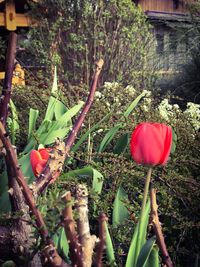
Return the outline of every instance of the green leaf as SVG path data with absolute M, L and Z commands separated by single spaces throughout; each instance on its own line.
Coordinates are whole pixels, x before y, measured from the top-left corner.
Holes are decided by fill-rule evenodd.
M 52 131 L 54 130 L 51 130 L 47 133 L 41 134 L 39 138 L 39 143 L 46 145 L 53 144 L 55 142 L 56 138 L 58 138 L 63 139 L 68 133 L 70 129 L 69 127 L 67 128 L 62 128 Z
M 146 242 L 143 246 L 138 257 L 136 267 L 145 267 L 145 265 L 147 262 L 150 254 L 156 241 L 156 237 L 154 236 L 152 237 L 146 241 Z
M 5 262 L 0 266 L 3 267 L 16 267 L 16 264 L 11 260 Z
M 52 236 L 52 238 L 57 249 L 59 254 L 61 255 L 63 259 L 67 261 L 69 260 L 68 256 L 69 252 L 69 247 L 65 232 L 64 228 L 62 227 L 58 229 L 56 233 Z
M 123 115 L 126 117 L 128 117 L 133 110 L 137 105 L 142 98 L 143 97 L 144 97 L 146 93 L 145 94 L 144 92 L 140 94 L 129 106 L 126 110 Z
M 53 120 L 54 114 L 54 112 L 56 104 L 59 100 L 58 100 L 53 96 L 51 96 L 49 100 L 45 116 L 44 120 Z
M 31 108 L 29 112 L 29 124 L 28 135 L 28 139 L 30 139 L 30 136 L 31 138 L 33 132 L 35 131 L 36 127 L 36 123 L 39 113 L 39 111 Z
M 127 147 L 129 142 L 127 141 L 129 141 L 129 137 L 127 133 L 123 135 L 118 139 L 118 140 L 115 147 L 114 146 L 114 151 L 112 151 L 116 154 L 121 154 L 125 151 Z
M 138 232 L 138 228 L 139 222 L 136 226 L 131 243 L 130 247 L 129 248 L 127 259 L 125 267 L 135 267 L 135 266 L 137 259 L 135 254 L 137 242 Z M 143 245 L 144 244 L 146 239 L 147 229 L 149 219 L 150 205 L 150 201 L 148 201 L 146 207 L 144 216 L 144 220 L 140 223 L 142 223 L 142 239 L 141 245 Z
M 104 121 L 113 114 L 112 113 L 111 111 L 110 113 L 109 113 L 102 119 L 97 123 L 89 130 L 85 133 L 73 147 L 72 150 L 74 152 L 76 152 L 82 143 L 86 140 L 90 133 L 97 129 L 98 127 L 99 129 L 99 127 L 103 121 Z
M 45 145 L 54 143 L 56 138 L 58 137 L 62 139 L 63 138 L 67 135 L 70 129 L 71 125 L 71 118 L 77 114 L 81 108 L 83 106 L 84 102 L 80 102 L 80 103 L 76 105 L 69 110 L 66 111 L 58 120 L 54 121 L 48 120 L 44 120 L 38 129 L 35 133 L 35 137 L 32 137 L 29 141 L 29 142 L 22 153 L 26 153 L 30 152 L 30 150 L 34 149 L 36 145 L 41 144 Z
M 79 112 L 82 107 L 84 103 L 83 101 L 80 101 L 79 104 L 75 105 L 75 106 L 68 110 L 60 117 L 55 121 L 54 122 L 49 130 L 49 131 L 56 130 L 62 128 L 71 126 L 71 121 L 72 117 L 73 117 Z
M 55 111 L 55 119 L 58 120 L 59 120 L 60 117 L 66 113 L 68 109 L 67 108 L 61 101 L 57 101 L 56 103 L 54 113 Z
M 110 234 L 108 228 L 107 224 L 108 223 L 104 222 L 105 223 L 106 239 L 106 253 L 108 261 L 110 266 L 113 265 L 114 265 L 115 261 L 115 255 L 113 246 Z
M 116 134 L 119 130 L 119 129 L 123 127 L 122 124 L 123 123 L 121 123 L 117 125 L 112 128 L 107 132 L 100 145 L 98 149 L 98 152 L 103 152 L 108 144 L 110 143 Z
M 128 218 L 129 216 L 128 210 L 127 209 L 124 204 L 124 200 L 127 200 L 128 198 L 127 194 L 126 193 L 122 187 L 119 187 L 114 201 L 114 205 L 112 217 L 112 222 L 114 226 L 116 226 L 124 222 L 124 220 Z
M 30 162 L 30 153 L 28 153 L 26 154 L 21 156 L 19 160 L 19 163 L 21 167 L 22 171 L 24 175 L 27 180 L 28 183 L 30 183 L 34 181 L 35 179 L 35 177 L 32 171 L 31 165 Z
M 69 250 L 69 246 L 66 236 L 64 228 L 62 227 L 61 229 L 59 241 L 59 245 L 58 248 L 61 253 L 62 256 L 64 256 L 64 259 L 68 258 Z
M 6 213 L 11 211 L 11 205 L 8 192 L 6 190 L 0 197 L 0 213 Z
M 157 245 L 154 245 L 152 250 L 151 251 L 151 252 L 148 259 L 147 264 L 145 264 L 145 267 L 160 267 L 159 256 L 159 249 Z
M 45 120 L 47 121 L 43 121 L 38 129 L 35 133 L 35 135 L 30 138 L 29 142 L 24 149 L 23 154 L 29 153 L 31 150 L 35 148 L 35 146 L 39 144 L 40 143 L 41 143 L 39 139 L 39 137 L 42 133 L 47 132 L 48 132 L 49 128 L 51 127 L 52 121 Z
M 65 175 L 66 179 L 68 177 L 88 177 L 92 178 L 92 187 L 94 191 L 98 194 L 100 194 L 102 189 L 103 181 L 103 175 L 95 169 L 89 166 L 88 166 L 81 169 L 74 170 L 67 173 Z
M 16 134 L 19 130 L 19 123 L 18 114 L 15 106 L 12 100 L 10 98 L 10 102 L 9 104 L 11 112 L 11 118 L 12 116 L 11 121 L 10 127 L 11 129 L 11 141 L 14 146 L 16 139 Z
M 103 182 L 104 179 L 102 174 L 96 170 L 94 168 L 93 170 L 93 174 L 92 189 L 98 194 L 100 194 L 102 190 Z
M 178 140 L 177 136 L 176 131 L 175 133 L 174 129 L 172 129 L 172 144 L 170 153 L 173 154 L 175 153 L 177 142 L 177 138 Z

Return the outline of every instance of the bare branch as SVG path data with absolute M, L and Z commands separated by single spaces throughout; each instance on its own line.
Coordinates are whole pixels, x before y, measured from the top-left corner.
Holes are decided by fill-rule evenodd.
M 75 224 L 76 224 L 73 218 L 72 203 L 71 193 L 68 191 L 62 198 L 66 205 L 65 209 L 63 211 L 63 222 L 66 235 L 68 240 L 69 240 L 70 258 L 73 264 L 73 266 L 77 266 L 81 267 L 83 266 L 82 261 L 82 253 L 77 233 L 75 229 Z
M 96 254 L 97 259 L 96 260 L 97 267 L 102 267 L 102 262 L 103 254 L 104 248 L 105 250 L 106 236 L 105 223 L 108 219 L 107 216 L 103 213 L 101 213 L 98 220 L 99 222 L 99 238 L 100 240 L 97 247 Z
M 12 79 L 14 66 L 14 62 L 16 51 L 17 38 L 17 34 L 15 32 L 11 32 L 9 35 L 9 40 L 6 58 L 5 75 L 4 83 L 3 86 L 2 95 L 0 99 L 0 120 L 4 126 L 5 128 L 7 118 L 8 110 L 8 105 L 10 100 L 11 94 Z
M 102 59 L 96 63 L 96 68 L 90 88 L 90 90 L 89 95 L 81 113 L 77 119 L 73 127 L 73 128 L 65 142 L 65 159 L 69 158 L 69 153 L 72 146 L 75 140 L 84 120 L 93 102 L 95 91 L 96 91 L 97 83 L 103 64 L 104 63 Z M 61 165 L 59 165 L 59 168 L 53 173 L 52 174 L 50 165 L 52 164 L 53 159 L 50 158 L 47 163 L 47 165 L 42 173 L 41 173 L 36 182 L 36 188 L 37 194 L 41 194 L 45 189 L 51 182 L 51 181 L 55 181 L 59 176 L 61 172 Z
M 95 244 L 98 240 L 96 236 L 90 234 L 90 229 L 88 217 L 88 193 L 86 185 L 82 184 L 78 184 L 76 188 L 76 204 L 75 206 L 78 213 L 77 228 L 79 239 L 82 249 L 82 257 L 83 267 L 88 267 L 92 266 L 92 257 L 94 250 Z
M 159 223 L 158 210 L 158 206 L 156 200 L 156 189 L 152 188 L 150 190 L 151 209 L 151 222 L 153 226 L 154 231 L 156 235 L 158 245 L 161 251 L 163 258 L 163 260 L 167 267 L 173 267 L 173 264 L 169 255 L 167 249 L 162 231 L 160 221 Z

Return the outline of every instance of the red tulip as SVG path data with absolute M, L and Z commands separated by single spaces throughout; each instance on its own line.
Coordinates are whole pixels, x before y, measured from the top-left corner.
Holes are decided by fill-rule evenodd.
M 134 160 L 139 164 L 144 164 L 153 166 L 156 165 L 165 165 L 167 162 L 170 153 L 172 141 L 172 128 L 164 124 L 156 123 L 140 123 L 135 129 L 132 134 L 130 145 L 131 154 Z
M 36 150 L 32 150 L 30 154 L 30 161 L 34 175 L 37 177 L 38 177 L 45 167 L 48 159 L 49 157 L 49 149 L 43 148 L 42 149 Z

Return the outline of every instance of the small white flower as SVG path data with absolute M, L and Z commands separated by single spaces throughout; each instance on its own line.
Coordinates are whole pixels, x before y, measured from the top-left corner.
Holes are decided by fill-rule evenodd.
M 95 92 L 95 97 L 97 98 L 101 98 L 102 97 L 102 93 L 98 91 Z

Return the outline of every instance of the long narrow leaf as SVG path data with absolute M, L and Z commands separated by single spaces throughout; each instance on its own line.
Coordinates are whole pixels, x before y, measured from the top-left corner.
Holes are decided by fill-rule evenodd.
M 145 267 L 145 265 L 147 262 L 150 254 L 152 250 L 156 240 L 156 237 L 154 236 L 152 237 L 146 241 L 146 242 L 142 248 L 138 257 L 136 267 Z
M 117 125 L 112 128 L 107 132 L 100 145 L 98 149 L 98 152 L 103 152 L 107 146 L 112 140 L 116 134 L 119 130 L 121 127 L 122 129 L 122 123 L 121 123 Z
M 115 261 L 115 255 L 113 246 L 111 237 L 109 232 L 108 227 L 106 222 L 103 223 L 105 223 L 106 237 L 106 253 L 108 261 L 110 266 L 114 265 Z
M 157 245 L 154 245 L 153 248 L 154 249 L 152 249 L 147 262 L 145 265 L 145 267 L 160 267 L 159 254 L 159 249 Z
M 145 94 L 144 92 L 140 94 L 129 106 L 126 110 L 123 115 L 126 117 L 128 117 L 133 110 L 137 105 L 142 98 L 143 97 L 144 97 L 146 93 Z
M 126 149 L 128 145 L 129 141 L 128 135 L 127 133 L 123 135 L 118 139 L 118 140 L 114 148 L 114 151 L 112 151 L 116 154 L 122 154 Z
M 116 226 L 124 222 L 124 220 L 128 218 L 129 216 L 128 210 L 127 209 L 124 204 L 123 200 L 127 200 L 128 198 L 128 196 L 122 187 L 119 187 L 114 201 L 114 205 L 112 217 L 112 222 L 114 226 Z
M 137 258 L 135 254 L 137 242 L 138 232 L 138 225 L 139 225 L 138 223 L 135 229 L 129 250 L 125 267 L 135 267 L 136 265 Z M 145 242 L 147 231 L 147 227 L 149 218 L 150 206 L 150 201 L 148 201 L 146 207 L 145 212 L 144 219 L 142 223 L 142 246 Z
M 39 113 L 39 111 L 31 108 L 29 112 L 29 123 L 28 136 L 28 140 L 29 140 L 33 132 L 35 131 L 36 127 L 36 123 Z
M 109 117 L 112 115 L 112 112 L 109 113 L 105 116 L 89 130 L 85 133 L 73 147 L 72 150 L 74 152 L 76 152 L 82 143 L 87 139 L 88 135 L 97 129 L 98 129 L 101 124 L 102 123 Z

